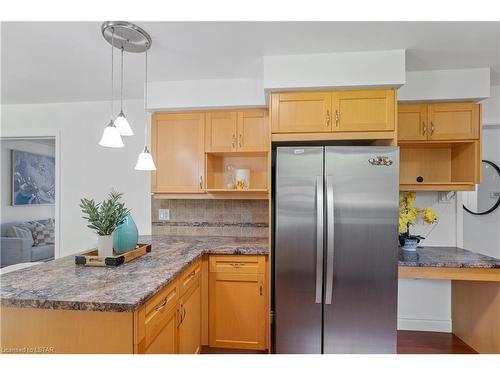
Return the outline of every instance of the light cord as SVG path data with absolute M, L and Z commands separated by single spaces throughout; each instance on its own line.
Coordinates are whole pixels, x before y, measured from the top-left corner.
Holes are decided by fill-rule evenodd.
M 113 121 L 114 107 L 113 99 L 114 89 L 114 40 L 114 28 L 112 28 L 111 48 L 111 121 Z
M 145 84 L 144 99 L 145 119 L 145 150 L 147 147 L 147 135 L 148 121 L 147 104 L 147 100 L 148 80 L 148 51 L 146 48 L 145 55 Z
M 121 98 L 121 112 L 123 112 L 123 89 L 124 65 L 124 48 L 122 44 L 121 53 L 121 94 L 120 92 Z

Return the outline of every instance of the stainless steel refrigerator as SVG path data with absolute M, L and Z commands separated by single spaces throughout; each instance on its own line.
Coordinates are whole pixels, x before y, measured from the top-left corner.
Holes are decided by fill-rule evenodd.
M 362 146 L 277 147 L 275 168 L 274 283 L 274 352 L 280 353 L 396 353 L 398 228 L 399 180 L 399 150 L 394 147 Z

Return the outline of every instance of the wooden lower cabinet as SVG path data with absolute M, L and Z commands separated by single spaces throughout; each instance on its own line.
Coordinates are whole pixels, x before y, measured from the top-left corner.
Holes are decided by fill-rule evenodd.
M 136 315 L 136 327 L 135 327 L 137 346 L 136 352 L 147 354 L 173 354 L 177 353 L 188 354 L 194 354 L 199 352 L 201 347 L 201 260 L 198 260 L 185 271 L 175 280 L 170 283 L 141 307 Z
M 168 312 L 165 316 L 165 320 L 164 325 L 156 336 L 145 350 L 144 353 L 147 354 L 173 354 L 178 352 L 177 348 L 178 348 L 177 322 L 178 311 L 176 306 Z
M 196 354 L 200 352 L 201 346 L 201 288 L 200 279 L 198 278 L 197 282 L 189 289 L 181 299 L 180 304 L 180 313 L 181 321 L 179 325 L 179 354 Z
M 211 347 L 264 350 L 266 346 L 266 305 L 265 258 L 261 256 L 218 256 L 210 256 L 209 293 L 209 343 Z

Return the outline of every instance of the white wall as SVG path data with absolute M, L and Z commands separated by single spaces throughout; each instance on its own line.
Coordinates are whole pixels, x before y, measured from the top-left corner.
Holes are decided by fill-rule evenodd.
M 493 257 L 500 258 L 500 207 L 493 212 L 486 215 L 482 215 L 478 216 L 463 212 L 463 239 L 465 248 L 475 252 L 479 252 Z M 500 166 L 500 86 L 492 86 L 491 90 L 492 96 L 483 102 L 483 120 L 482 149 L 483 154 L 482 158 L 493 162 Z
M 11 150 L 17 150 L 55 157 L 55 140 L 52 145 L 26 140 L 0 140 L 1 150 L 1 223 L 35 220 L 50 218 L 55 218 L 55 209 L 54 205 L 34 205 L 12 206 L 12 171 Z
M 451 332 L 451 282 L 436 280 L 400 280 L 398 295 L 398 329 L 419 330 Z M 438 202 L 438 192 L 417 192 L 416 207 L 430 207 L 438 213 L 439 221 L 434 225 L 425 225 L 420 223 L 411 229 L 411 233 L 418 234 L 426 237 L 421 244 L 425 246 L 457 246 L 457 201 L 456 197 L 447 203 Z
M 60 154 L 60 256 L 72 254 L 95 245 L 96 238 L 81 217 L 79 202 L 82 197 L 90 197 L 100 200 L 104 199 L 112 188 L 125 193 L 124 200 L 129 208 L 141 234 L 151 234 L 150 172 L 134 171 L 137 156 L 144 144 L 144 119 L 143 102 L 139 100 L 125 101 L 124 108 L 136 135 L 124 139 L 126 147 L 122 149 L 111 149 L 98 146 L 102 131 L 109 120 L 109 102 L 92 102 L 53 104 L 15 105 L 2 105 L 1 128 L 3 137 L 16 136 L 59 136 Z
M 483 108 L 483 125 L 500 125 L 500 84 L 495 86 L 491 86 L 491 96 L 487 99 L 482 102 Z
M 500 208 L 489 214 L 479 216 L 470 214 L 464 211 L 463 216 L 463 225 L 464 247 L 472 251 L 477 252 L 497 258 L 500 258 Z M 483 159 L 489 160 L 500 166 L 500 126 L 492 126 L 483 128 Z

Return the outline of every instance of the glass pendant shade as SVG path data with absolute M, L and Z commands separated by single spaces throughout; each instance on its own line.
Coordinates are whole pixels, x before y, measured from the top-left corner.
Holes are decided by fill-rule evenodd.
M 120 111 L 119 115 L 117 117 L 114 122 L 115 125 L 119 132 L 121 136 L 133 136 L 134 134 L 128 121 L 125 115 L 124 115 L 123 111 Z
M 105 147 L 118 148 L 125 147 L 123 142 L 120 134 L 113 121 L 110 121 L 104 130 L 102 137 L 98 145 Z
M 139 154 L 136 166 L 135 165 L 135 170 L 153 171 L 157 170 L 153 160 L 152 156 L 149 151 L 146 145 L 143 151 L 143 152 Z

